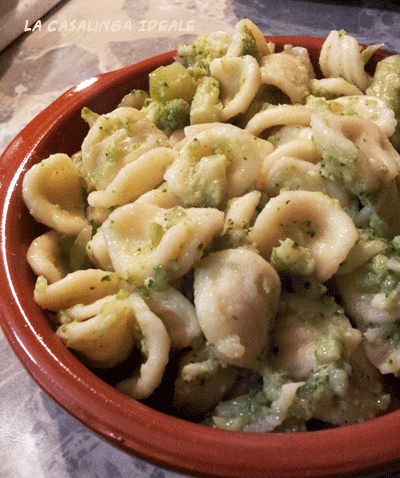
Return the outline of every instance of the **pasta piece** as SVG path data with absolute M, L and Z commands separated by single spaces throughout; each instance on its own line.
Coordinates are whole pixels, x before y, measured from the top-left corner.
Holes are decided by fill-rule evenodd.
M 392 374 L 396 377 L 400 377 L 400 348 L 398 340 L 398 324 L 385 324 L 368 328 L 364 333 L 365 340 L 364 344 L 365 352 L 369 360 L 383 375 Z
M 135 202 L 137 204 L 148 204 L 155 205 L 162 208 L 169 209 L 179 205 L 180 201 L 179 197 L 174 194 L 169 187 L 168 183 L 164 182 L 157 188 L 147 192 L 140 196 Z
M 365 356 L 363 349 L 359 346 L 345 363 L 343 367 L 322 367 L 311 381 L 310 385 L 318 389 L 318 383 L 324 383 L 321 390 L 316 392 L 317 400 L 311 404 L 313 412 L 313 417 L 336 426 L 342 426 L 350 424 L 356 424 L 379 416 L 387 409 L 390 403 L 390 397 L 384 390 L 382 379 L 378 371 Z M 310 393 L 306 383 L 304 388 L 304 396 Z M 299 390 L 298 395 L 303 396 L 303 391 Z
M 270 164 L 269 156 L 264 163 L 263 169 L 259 179 L 258 187 L 271 196 L 277 196 L 282 189 L 312 191 L 320 191 L 332 198 L 338 199 L 340 205 L 344 208 L 350 206 L 353 199 L 343 185 L 323 177 L 319 173 L 320 166 L 300 159 L 289 157 L 282 157 Z M 272 152 L 270 156 L 275 155 Z
M 219 82 L 220 88 L 220 96 L 223 106 L 221 114 L 221 120 L 226 121 L 246 111 L 257 92 L 261 84 L 261 74 L 259 65 L 256 59 L 249 55 L 242 57 L 230 57 L 226 56 L 214 59 L 210 64 L 210 68 L 211 76 Z
M 190 109 L 190 125 L 196 124 L 213 123 L 221 121 L 222 115 L 222 104 L 219 98 L 220 90 L 218 81 L 214 78 L 206 76 L 201 79 L 197 87 Z
M 54 230 L 50 230 L 32 241 L 27 253 L 27 260 L 34 273 L 38 276 L 44 276 L 49 284 L 56 282 L 66 276 L 68 272 L 69 272 L 61 253 L 59 243 L 59 236 L 58 232 Z
M 392 308 L 385 304 L 386 300 L 385 294 L 373 291 L 369 292 L 360 288 L 360 274 L 365 273 L 365 269 L 356 269 L 349 274 L 337 276 L 337 281 L 339 290 L 348 315 L 353 319 L 358 326 L 363 330 L 370 325 L 377 325 L 395 323 L 400 319 L 400 304 L 391 304 Z
M 240 197 L 234 198 L 229 203 L 225 218 L 224 232 L 231 228 L 233 224 L 240 228 L 248 227 L 253 218 L 261 196 L 261 192 L 257 191 L 252 191 Z
M 261 75 L 261 83 L 265 85 L 270 85 L 274 86 L 283 92 L 289 98 L 292 103 L 304 104 L 305 100 L 309 93 L 308 85 L 310 78 L 310 71 L 304 63 L 301 57 L 291 54 L 291 51 L 287 49 L 285 51 L 264 56 L 261 61 L 260 65 Z
M 328 78 L 334 77 L 339 77 L 356 86 L 361 90 L 365 92 L 371 81 L 370 77 L 365 70 L 365 64 L 361 53 L 361 49 L 359 43 L 354 37 L 347 34 L 343 31 L 332 30 L 325 40 L 320 53 L 319 63 L 324 76 Z
M 167 364 L 169 360 L 170 345 L 170 341 L 168 333 L 163 323 L 149 308 L 141 297 L 137 294 L 131 294 L 128 299 L 129 303 L 133 310 L 142 336 L 142 352 L 147 358 L 140 368 L 139 376 L 135 375 L 118 383 L 116 386 L 118 390 L 136 399 L 140 400 L 149 397 L 160 384 Z
M 348 360 L 361 341 L 361 332 L 353 327 L 341 308 L 331 299 L 324 297 L 316 299 L 293 294 L 285 294 L 282 298 L 275 328 L 271 333 L 273 345 L 273 350 L 277 351 L 270 360 L 274 367 L 285 372 L 294 381 L 305 380 L 312 371 L 320 365 L 344 360 Z
M 269 343 L 269 332 L 273 324 L 278 305 L 281 285 L 280 280 L 276 272 L 269 263 L 256 253 L 244 248 L 235 248 L 212 253 L 195 269 L 194 288 L 195 297 L 194 301 L 200 326 L 209 344 L 216 356 L 226 363 L 258 370 L 262 362 L 262 356 L 265 352 Z
M 129 163 L 121 169 L 111 183 L 102 191 L 94 191 L 89 194 L 88 199 L 89 204 L 94 207 L 102 207 L 107 208 L 127 204 L 137 199 L 143 194 L 151 190 L 160 185 L 163 180 L 163 176 L 167 168 L 172 162 L 178 153 L 171 148 L 163 147 L 159 147 L 148 151 L 131 163 Z
M 274 126 L 297 125 L 309 126 L 311 120 L 312 110 L 306 106 L 302 105 L 279 105 L 275 106 L 271 106 L 257 113 L 250 119 L 245 128 L 245 129 L 256 136 L 260 135 L 264 131 Z
M 284 126 L 275 134 L 270 138 L 275 146 L 275 150 L 265 159 L 267 163 L 278 161 L 277 160 L 282 157 L 293 157 L 313 163 L 318 163 L 321 159 L 321 155 L 315 145 L 313 138 L 313 133 L 311 127 L 299 126 Z
M 192 208 L 188 209 L 178 208 L 169 210 L 145 203 L 131 203 L 115 210 L 104 224 L 102 228 L 113 267 L 119 276 L 131 284 L 138 286 L 146 285 L 158 289 L 165 287 L 169 281 L 180 277 L 188 272 L 191 268 L 201 257 L 204 249 L 215 235 L 221 231 L 223 226 L 223 213 L 213 208 Z
M 338 275 L 347 274 L 362 266 L 374 256 L 387 251 L 387 243 L 384 239 L 377 237 L 371 237 L 368 231 L 360 231 L 359 237 L 354 246 L 350 251 L 345 261 L 340 266 L 336 274 Z
M 136 345 L 136 341 L 134 332 L 135 318 L 134 312 L 127 299 L 120 299 L 115 296 L 108 296 L 93 303 L 87 311 L 88 315 L 84 319 L 71 321 L 58 327 L 57 334 L 67 347 L 80 353 L 84 363 L 97 368 L 112 368 L 124 361 L 132 352 Z M 64 312 L 68 314 L 68 310 Z
M 261 198 L 261 191 L 251 191 L 243 196 L 235 198 L 229 201 L 225 216 L 225 220 L 223 232 L 220 242 L 223 248 L 235 248 L 241 246 L 246 246 L 250 247 L 251 245 L 248 241 L 248 236 L 250 228 L 256 214 L 256 210 Z
M 88 243 L 86 248 L 87 254 L 91 261 L 96 267 L 105 271 L 113 271 L 113 267 L 108 251 L 102 228 L 100 227 Z
M 34 298 L 38 305 L 44 309 L 55 311 L 71 307 L 76 304 L 88 304 L 107 295 L 115 294 L 119 289 L 120 278 L 114 273 L 106 272 L 98 269 L 89 269 L 85 270 L 81 270 L 70 273 L 59 281 L 49 284 L 43 276 L 38 277 L 34 292 Z
M 400 157 L 387 138 L 373 122 L 359 116 L 340 116 L 324 112 L 318 112 L 313 115 L 311 123 L 317 147 L 324 158 L 323 169 L 322 173 L 326 176 L 343 182 L 356 195 L 374 193 L 381 188 L 382 184 L 388 184 L 397 176 L 400 162 Z
M 149 97 L 149 92 L 142 90 L 134 89 L 131 91 L 122 98 L 117 107 L 130 107 L 139 110 L 144 106 L 145 102 Z
M 74 164 L 69 156 L 59 153 L 51 156 L 30 168 L 24 176 L 22 187 L 23 199 L 31 215 L 39 222 L 62 233 L 69 234 L 77 234 L 89 223 L 84 216 L 85 204 L 81 179 Z
M 254 183 L 260 170 L 263 157 L 270 153 L 273 148 L 272 144 L 266 141 L 255 137 L 250 133 L 233 125 L 216 123 L 201 131 L 186 143 L 173 163 L 168 169 L 164 176 L 171 190 L 180 197 L 184 206 L 203 206 L 216 207 L 227 199 L 240 196 L 250 188 Z M 195 130 L 191 129 L 187 131 L 190 136 Z
M 331 198 L 320 192 L 302 191 L 283 191 L 267 203 L 257 218 L 249 235 L 249 240 L 253 241 L 263 257 L 269 261 L 273 247 L 278 246 L 280 241 L 290 238 L 302 247 L 308 247 L 315 261 L 315 269 L 317 277 L 322 283 L 328 280 L 337 270 L 339 266 L 355 243 L 358 236 L 358 232 L 351 219 L 344 211 L 337 200 Z
M 169 335 L 171 342 L 171 347 L 175 349 L 182 349 L 190 346 L 195 338 L 199 337 L 201 333 L 197 317 L 195 308 L 191 302 L 180 292 L 169 285 L 165 290 L 159 291 L 155 291 L 151 290 L 148 295 L 144 296 L 145 301 L 151 310 L 161 319 L 165 326 Z
M 310 79 L 309 85 L 310 93 L 318 97 L 324 97 L 329 100 L 330 99 L 336 98 L 344 96 L 348 96 L 363 95 L 364 92 L 354 85 L 342 78 L 323 78 L 321 79 Z
M 175 409 L 184 413 L 185 417 L 189 417 L 197 421 L 201 418 L 208 412 L 227 394 L 234 384 L 239 374 L 238 370 L 234 367 L 223 364 L 216 358 L 209 347 L 205 346 L 199 349 L 193 349 L 183 356 L 178 365 L 178 374 L 174 384 L 173 405 Z
M 384 100 L 372 96 L 362 95 L 357 95 L 355 96 L 347 96 L 328 101 L 329 111 L 338 115 L 356 115 L 368 119 L 374 123 L 379 127 L 383 134 L 389 137 L 394 133 L 397 122 L 395 118 L 394 111 L 387 106 Z
M 168 137 L 161 131 L 142 113 L 134 108 L 126 107 L 120 107 L 107 114 L 99 116 L 82 143 L 82 161 L 80 167 L 82 175 L 87 182 L 89 189 L 103 190 L 110 184 L 125 165 L 134 161 L 144 153 L 154 148 L 168 145 Z
M 226 52 L 226 56 L 236 57 L 246 55 L 251 55 L 258 59 L 273 52 L 275 47 L 273 43 L 267 43 L 264 36 L 258 27 L 253 22 L 248 19 L 241 19 L 235 26 L 235 30 L 232 37 L 232 40 Z

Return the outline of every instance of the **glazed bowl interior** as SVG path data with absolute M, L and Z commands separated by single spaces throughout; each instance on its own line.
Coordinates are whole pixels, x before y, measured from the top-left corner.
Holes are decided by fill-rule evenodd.
M 176 52 L 170 52 L 122 69 L 92 78 L 69 90 L 34 119 L 12 142 L 2 156 L 0 163 L 1 250 L 2 258 L 1 266 L 2 298 L 0 306 L 2 328 L 13 349 L 34 379 L 56 402 L 91 430 L 124 450 L 159 465 L 192 474 L 204 474 L 231 477 L 281 476 L 320 476 L 342 473 L 383 463 L 400 457 L 400 412 L 393 412 L 361 424 L 333 429 L 291 434 L 271 434 L 241 433 L 214 429 L 177 418 L 153 409 L 122 394 L 84 365 L 60 342 L 43 311 L 33 300 L 35 277 L 26 260 L 27 249 L 33 239 L 41 233 L 41 227 L 31 218 L 22 201 L 21 185 L 24 174 L 31 166 L 52 153 L 62 152 L 71 155 L 78 150 L 88 130 L 86 123 L 81 118 L 81 109 L 86 106 L 98 113 L 106 113 L 116 107 L 121 98 L 133 88 L 147 89 L 148 74 L 157 67 L 172 62 Z M 275 43 L 278 50 L 288 43 L 306 47 L 316 68 L 323 40 L 303 37 L 265 37 Z M 370 67 L 388 54 L 379 50 L 374 56 Z

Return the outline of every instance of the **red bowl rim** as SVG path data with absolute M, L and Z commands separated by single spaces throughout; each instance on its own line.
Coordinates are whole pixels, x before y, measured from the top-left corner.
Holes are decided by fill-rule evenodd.
M 0 302 L 0 322 L 5 335 L 15 353 L 34 379 L 51 398 L 88 428 L 114 445 L 154 464 L 190 474 L 202 474 L 234 478 L 270 476 L 286 477 L 331 475 L 383 464 L 400 458 L 400 410 L 363 423 L 334 429 L 290 434 L 261 434 L 232 432 L 206 427 L 163 414 L 125 396 L 92 373 L 61 344 L 32 298 L 16 286 L 19 272 L 14 264 L 17 251 L 12 243 L 16 217 L 12 209 L 16 195 L 20 195 L 21 180 L 27 168 L 27 163 L 37 156 L 48 136 L 59 128 L 61 122 L 75 114 L 91 99 L 106 92 L 111 87 L 117 87 L 123 79 L 134 77 L 137 73 L 147 74 L 157 66 L 171 62 L 177 52 L 169 52 L 116 71 L 100 75 L 67 91 L 30 122 L 10 144 L 0 159 L 0 209 L 2 213 L 0 235 L 1 246 L 0 283 L 3 298 Z M 265 37 L 279 46 L 292 44 L 320 50 L 324 39 L 308 37 Z M 382 58 L 389 54 L 380 52 Z

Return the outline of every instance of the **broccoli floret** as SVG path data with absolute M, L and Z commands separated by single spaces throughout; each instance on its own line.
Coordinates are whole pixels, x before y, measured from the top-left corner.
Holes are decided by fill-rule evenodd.
M 392 312 L 398 310 L 400 313 L 400 255 L 397 247 L 399 239 L 399 235 L 389 242 L 387 251 L 374 255 L 360 270 L 357 276 L 356 283 L 357 289 L 361 292 L 367 294 L 373 294 L 372 305 L 380 309 Z
M 190 104 L 186 101 L 182 99 L 173 99 L 164 103 L 154 100 L 148 100 L 145 105 L 141 110 L 159 129 L 169 136 L 176 130 L 181 129 L 190 124 Z
M 209 65 L 214 58 L 219 58 L 225 55 L 231 40 L 231 38 L 229 34 L 222 32 L 215 32 L 213 33 L 200 36 L 190 44 L 180 44 L 177 51 L 181 62 L 188 70 L 191 75 L 195 78 L 199 78 L 210 75 Z
M 296 242 L 289 238 L 286 238 L 279 246 L 273 248 L 271 258 L 271 263 L 276 270 L 303 276 L 311 276 L 315 271 L 315 261 L 309 249 L 301 246 Z

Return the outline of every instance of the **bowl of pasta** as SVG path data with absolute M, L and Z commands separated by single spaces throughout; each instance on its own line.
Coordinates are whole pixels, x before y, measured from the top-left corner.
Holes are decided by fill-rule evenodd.
M 249 19 L 240 20 L 232 33 L 210 32 L 171 52 L 88 80 L 66 92 L 40 114 L 11 142 L 1 159 L 1 325 L 10 344 L 33 378 L 58 404 L 110 443 L 153 463 L 185 473 L 231 477 L 293 476 L 324 476 L 386 465 L 400 458 L 400 415 L 396 390 L 400 366 L 400 263 L 399 128 L 400 57 L 382 50 L 382 45 L 362 46 L 344 31 L 333 31 L 325 38 L 265 37 Z

